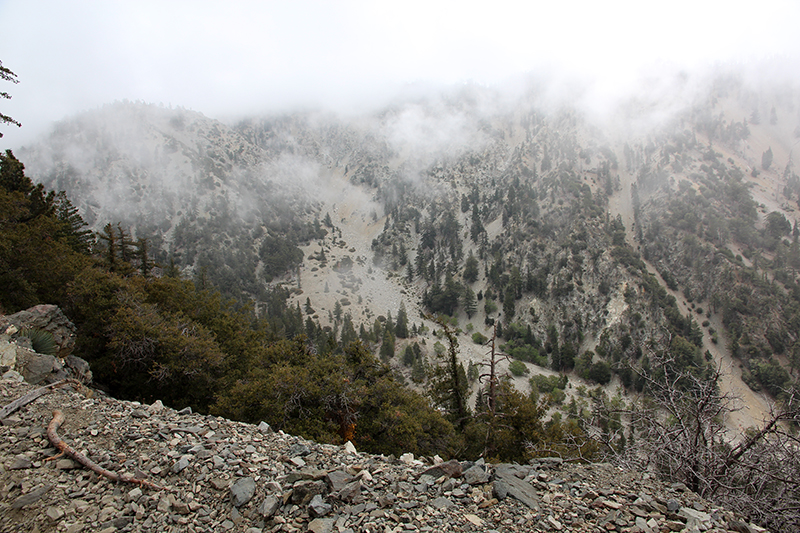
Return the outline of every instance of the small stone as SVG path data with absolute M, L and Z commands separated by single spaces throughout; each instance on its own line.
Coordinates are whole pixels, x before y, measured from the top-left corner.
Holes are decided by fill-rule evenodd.
M 324 517 L 332 511 L 332 506 L 324 501 L 323 497 L 319 494 L 313 496 L 308 506 L 311 516 L 316 517 Z
M 149 418 L 150 414 L 147 412 L 141 409 L 134 409 L 131 413 L 131 417 L 136 418 Z
M 51 506 L 46 509 L 46 514 L 51 521 L 56 521 L 62 518 L 66 513 L 59 507 Z
M 189 466 L 189 457 L 191 456 L 184 455 L 173 465 L 172 470 L 173 473 L 179 473 L 185 469 Z
M 464 472 L 463 477 L 464 477 L 464 481 L 470 485 L 484 484 L 489 482 L 489 477 L 488 473 L 485 468 L 481 465 L 475 465 Z
M 192 408 L 190 407 L 185 407 L 177 412 L 178 415 L 188 415 L 192 414 Z
M 271 426 L 267 423 L 263 421 L 261 421 L 257 427 L 258 430 L 263 434 L 267 434 L 272 432 L 272 430 Z
M 281 502 L 277 497 L 269 495 L 271 496 L 267 496 L 258 508 L 258 511 L 261 516 L 265 518 L 271 518 L 277 511 L 280 506 Z
M 247 503 L 254 496 L 256 485 L 254 479 L 250 477 L 245 477 L 236 481 L 231 488 L 231 500 L 234 506 L 238 507 Z
M 356 448 L 352 442 L 348 440 L 343 446 L 344 452 L 348 454 L 354 455 L 358 453 L 356 449 Z
M 32 463 L 31 463 L 30 459 L 24 456 L 16 456 L 9 467 L 10 470 L 15 470 L 28 469 L 32 467 Z
M 290 462 L 296 466 L 300 468 L 301 468 L 306 465 L 306 463 L 301 457 L 297 456 L 290 459 Z
M 681 503 L 674 499 L 671 499 L 667 501 L 666 506 L 667 510 L 672 513 L 676 513 L 681 507 Z
M 335 524 L 335 519 L 326 519 L 316 518 L 309 523 L 307 531 L 313 533 L 331 533 Z
M 436 509 L 447 509 L 453 507 L 455 504 L 446 497 L 438 497 L 429 503 L 430 505 Z
M 142 490 L 138 487 L 135 488 L 128 492 L 128 500 L 131 501 L 136 501 L 143 495 Z
M 40 500 L 52 487 L 52 485 L 44 485 L 29 493 L 18 497 L 11 505 L 11 509 L 19 509 L 32 504 Z
M 477 527 L 482 527 L 483 525 L 483 521 L 477 516 L 473 514 L 465 514 L 464 517 L 465 519 Z
M 56 463 L 56 468 L 60 470 L 69 470 L 79 468 L 79 466 L 76 462 L 71 459 L 65 459 L 59 459 Z
M 161 400 L 156 400 L 153 404 L 149 405 L 147 409 L 149 413 L 154 414 L 160 413 L 164 410 L 164 406 Z
M 552 516 L 548 516 L 547 521 L 553 528 L 559 531 L 561 531 L 562 530 L 564 526 L 555 518 L 551 515 Z
M 403 463 L 407 465 L 409 465 L 413 464 L 414 460 L 414 455 L 411 453 L 405 453 L 400 456 L 399 460 Z

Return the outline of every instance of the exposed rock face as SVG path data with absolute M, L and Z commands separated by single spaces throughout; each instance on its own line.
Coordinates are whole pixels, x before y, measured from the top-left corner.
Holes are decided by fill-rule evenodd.
M 30 384 L 50 383 L 70 377 L 89 384 L 92 380 L 92 373 L 86 361 L 72 354 L 75 342 L 75 327 L 56 305 L 38 305 L 29 309 L 10 315 L 0 317 L 0 373 L 4 374 L 10 370 L 15 372 Z M 52 335 L 56 348 L 55 355 L 40 354 L 35 352 L 29 338 L 19 335 L 26 329 L 44 330 Z
M 452 461 L 433 471 L 433 460 L 403 460 L 346 451 L 343 446 L 321 445 L 279 432 L 264 433 L 256 426 L 198 414 L 182 414 L 160 405 L 148 406 L 101 397 L 89 398 L 61 388 L 14 413 L 0 425 L 0 531 L 80 532 L 97 531 L 295 532 L 306 531 L 364 532 L 503 531 L 638 532 L 760 530 L 727 511 L 717 508 L 680 486 L 668 486 L 640 473 L 623 471 L 608 464 L 576 465 L 541 459 L 526 465 L 494 465 Z M 134 474 L 167 487 L 159 492 L 130 485 L 116 485 L 68 461 L 43 461 L 56 453 L 46 440 L 45 429 L 56 407 L 66 414 L 62 437 L 102 466 L 116 472 Z M 0 380 L 0 406 L 28 393 L 32 386 L 8 380 Z

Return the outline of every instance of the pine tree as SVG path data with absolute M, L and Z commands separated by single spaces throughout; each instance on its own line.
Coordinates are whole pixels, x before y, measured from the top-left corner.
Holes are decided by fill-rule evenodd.
M 147 240 L 141 238 L 136 241 L 137 255 L 139 262 L 139 268 L 140 274 L 144 277 L 149 277 L 152 266 L 149 256 Z
M 477 304 L 475 295 L 472 289 L 468 286 L 466 286 L 464 292 L 464 298 L 463 302 L 464 310 L 467 316 L 469 320 L 475 313 L 477 309 Z
M 402 300 L 399 308 L 394 332 L 397 338 L 408 338 L 409 334 L 408 328 L 407 315 L 404 303 Z

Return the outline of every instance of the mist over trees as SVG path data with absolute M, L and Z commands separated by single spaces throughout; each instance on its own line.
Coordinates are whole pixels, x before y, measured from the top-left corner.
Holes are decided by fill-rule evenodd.
M 737 79 L 721 79 L 708 94 L 643 132 L 602 129 L 575 108 L 543 109 L 533 91 L 506 108 L 492 100 L 489 88 L 402 105 L 355 122 L 313 113 L 258 118 L 227 126 L 190 112 L 124 102 L 60 126 L 47 145 L 27 149 L 41 183 L 35 186 L 11 152 L 0 158 L 3 218 L 1 280 L 10 288 L 0 299 L 7 312 L 40 302 L 58 303 L 81 330 L 79 344 L 101 384 L 119 396 L 165 402 L 254 422 L 262 419 L 279 428 L 331 443 L 352 440 L 365 450 L 520 461 L 553 454 L 574 461 L 612 460 L 648 469 L 780 529 L 797 525 L 794 441 L 797 376 L 800 359 L 800 233 L 797 229 L 800 187 L 782 125 L 800 103 L 800 91 L 755 96 Z M 744 382 L 774 405 L 774 416 L 733 436 L 721 360 L 732 356 Z M 105 149 L 104 120 L 119 114 L 151 141 Z M 363 278 L 379 278 L 403 297 L 378 310 L 362 294 Z M 328 197 L 358 190 L 373 212 L 356 215 Z M 87 160 L 69 159 L 84 138 L 94 136 Z M 781 458 L 758 464 L 757 456 L 768 453 Z M 322 295 L 308 289 L 318 274 Z M 68 189 L 67 195 L 47 191 L 47 186 Z

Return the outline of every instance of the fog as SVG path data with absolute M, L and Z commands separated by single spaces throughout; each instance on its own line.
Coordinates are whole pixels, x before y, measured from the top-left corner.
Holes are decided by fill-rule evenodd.
M 10 93 L 12 100 L 0 100 L 2 112 L 23 123 L 22 129 L 3 124 L 0 149 L 15 148 L 34 139 L 59 119 L 120 99 L 185 107 L 225 121 L 256 113 L 322 108 L 342 113 L 362 112 L 380 107 L 397 98 L 472 83 L 504 89 L 518 87 L 532 76 L 547 80 L 549 94 L 556 99 L 571 97 L 599 116 L 609 112 L 622 99 L 641 93 L 648 98 L 663 96 L 651 90 L 654 75 L 683 73 L 691 78 L 721 66 L 750 69 L 764 61 L 796 61 L 799 52 L 794 25 L 800 18 L 800 6 L 796 2 L 770 1 L 754 4 L 722 2 L 672 2 L 666 5 L 638 2 L 567 2 L 523 5 L 518 2 L 371 2 L 365 1 L 231 2 L 175 1 L 103 2 L 99 1 L 7 0 L 0 4 L 0 19 L 5 23 L 0 38 L 1 62 L 19 76 L 20 84 L 3 83 L 1 90 Z M 778 68 L 781 77 L 798 69 Z

